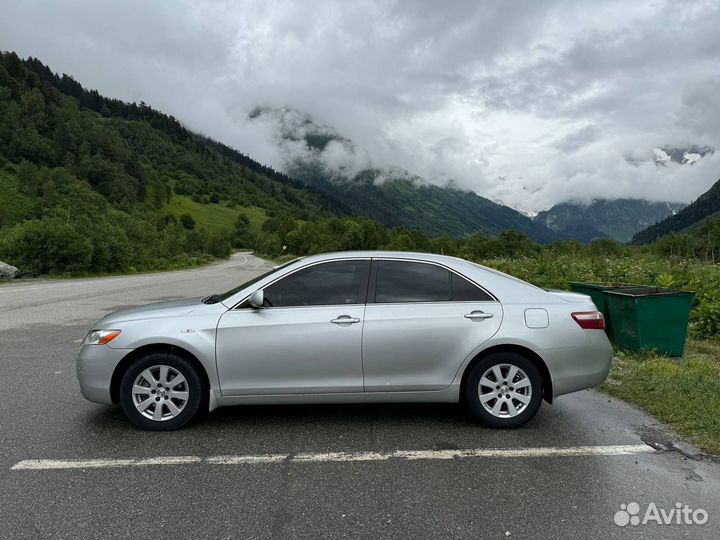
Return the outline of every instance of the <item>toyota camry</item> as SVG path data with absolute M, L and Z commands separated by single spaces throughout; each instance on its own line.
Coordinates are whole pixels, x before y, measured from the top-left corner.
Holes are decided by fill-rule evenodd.
M 121 310 L 104 317 L 88 332 L 77 358 L 77 375 L 83 395 L 92 402 L 120 405 L 129 419 L 143 429 L 168 430 L 180 428 L 202 411 L 210 411 L 220 406 L 247 404 L 385 402 L 463 402 L 481 424 L 492 427 L 513 428 L 527 423 L 536 413 L 543 399 L 550 404 L 558 396 L 599 385 L 607 378 L 613 352 L 605 333 L 603 317 L 587 295 L 541 289 L 508 275 L 458 258 L 418 253 L 369 251 L 322 254 L 295 260 L 224 293 Z

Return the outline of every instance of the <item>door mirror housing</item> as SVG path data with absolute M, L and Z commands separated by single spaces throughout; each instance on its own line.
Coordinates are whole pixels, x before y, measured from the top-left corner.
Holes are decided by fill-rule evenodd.
M 251 294 L 249 298 L 249 303 L 252 308 L 257 309 L 262 309 L 264 306 L 264 292 L 262 289 L 258 289 Z

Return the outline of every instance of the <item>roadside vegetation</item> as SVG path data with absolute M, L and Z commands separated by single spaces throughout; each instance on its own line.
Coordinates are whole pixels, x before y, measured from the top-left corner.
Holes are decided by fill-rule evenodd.
M 638 353 L 618 352 L 609 378 L 601 388 L 604 392 L 641 407 L 660 420 L 666 422 L 677 432 L 702 449 L 716 455 L 720 455 L 720 344 L 716 341 L 700 341 L 690 339 L 687 344 L 684 358 L 667 358 L 651 352 Z

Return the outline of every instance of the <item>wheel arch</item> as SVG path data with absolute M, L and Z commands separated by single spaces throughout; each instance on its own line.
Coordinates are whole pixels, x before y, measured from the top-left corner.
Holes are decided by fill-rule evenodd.
M 187 350 L 179 346 L 165 343 L 158 343 L 154 344 L 148 344 L 133 350 L 124 357 L 118 364 L 113 372 L 111 379 L 110 390 L 111 399 L 114 404 L 119 404 L 119 398 L 120 385 L 123 375 L 129 366 L 136 360 L 149 354 L 158 352 L 171 353 L 182 357 L 193 365 L 197 372 L 205 388 L 206 394 L 210 394 L 211 390 L 210 381 L 206 369 L 197 357 Z
M 464 370 L 461 380 L 460 389 L 460 400 L 465 400 L 465 390 L 469 374 L 473 367 L 484 358 L 492 354 L 509 352 L 521 355 L 531 361 L 538 370 L 542 379 L 543 393 L 543 399 L 549 403 L 553 403 L 553 391 L 552 378 L 546 363 L 536 352 L 524 346 L 515 344 L 499 344 L 487 348 L 478 353 L 467 365 Z

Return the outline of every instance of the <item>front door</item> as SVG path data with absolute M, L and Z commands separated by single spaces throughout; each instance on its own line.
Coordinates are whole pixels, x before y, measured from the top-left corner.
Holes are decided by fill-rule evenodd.
M 275 394 L 363 392 L 361 344 L 368 276 L 370 263 L 366 258 L 325 262 L 301 268 L 264 288 L 266 308 L 257 309 L 242 305 L 225 313 L 219 321 L 216 346 L 218 372 L 222 394 L 228 396 Z

